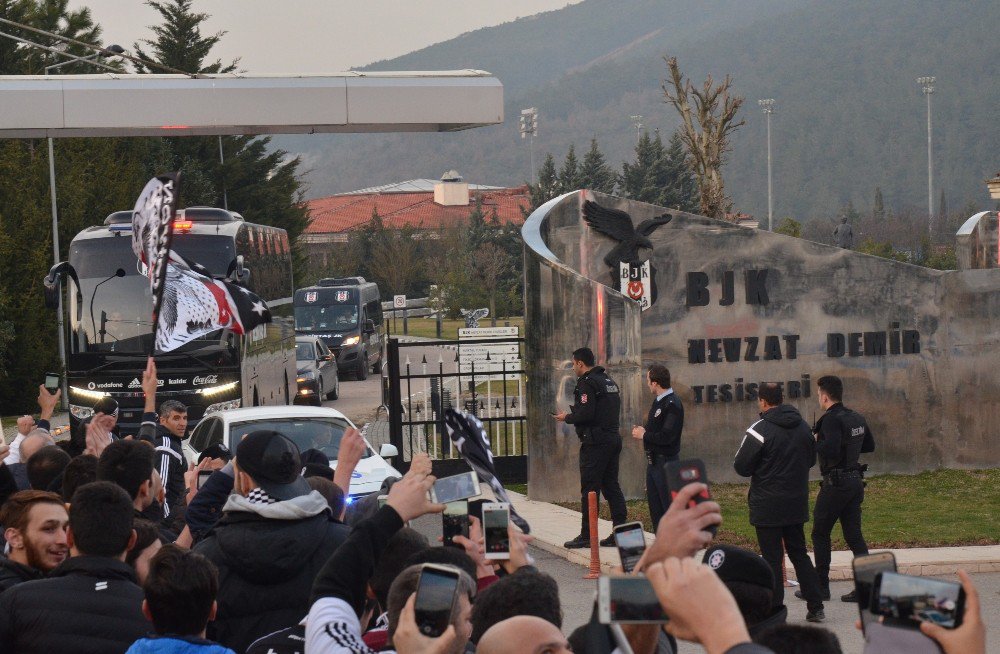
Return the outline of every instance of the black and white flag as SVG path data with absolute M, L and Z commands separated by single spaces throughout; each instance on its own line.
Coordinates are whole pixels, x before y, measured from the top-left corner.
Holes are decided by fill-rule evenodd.
M 152 322 L 155 327 L 161 306 L 171 244 L 173 226 L 177 205 L 180 173 L 170 173 L 153 177 L 145 186 L 134 207 L 132 217 L 132 249 L 139 260 L 145 265 L 150 284 L 153 301 Z
M 509 497 L 497 476 L 488 436 L 481 421 L 474 415 L 470 413 L 457 412 L 452 409 L 446 409 L 444 416 L 445 426 L 450 438 L 467 464 L 475 471 L 481 482 L 489 484 L 498 502 L 510 503 Z M 530 526 L 515 510 L 512 504 L 510 510 L 510 519 L 526 534 L 530 532 Z

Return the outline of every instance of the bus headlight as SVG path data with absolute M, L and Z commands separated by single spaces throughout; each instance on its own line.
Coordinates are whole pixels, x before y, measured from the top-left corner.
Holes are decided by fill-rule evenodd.
M 85 399 L 96 401 L 110 394 L 108 392 L 91 390 L 75 386 L 70 386 L 70 390 L 74 393 Z
M 239 382 L 235 381 L 232 382 L 212 387 L 200 389 L 197 392 L 202 395 L 207 396 L 214 396 L 237 388 Z
M 358 335 L 354 335 L 356 336 L 352 336 L 345 338 L 342 342 L 341 346 L 350 346 L 358 344 L 362 338 Z
M 78 420 L 85 420 L 93 415 L 93 409 L 94 408 L 70 404 L 70 413 Z
M 208 406 L 205 410 L 205 415 L 212 413 L 224 411 L 232 409 L 236 409 L 241 407 L 241 400 L 239 399 L 216 403 Z

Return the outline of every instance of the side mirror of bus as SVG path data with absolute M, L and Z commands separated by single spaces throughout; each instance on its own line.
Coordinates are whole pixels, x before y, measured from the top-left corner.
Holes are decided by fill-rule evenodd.
M 233 272 L 233 281 L 242 285 L 245 286 L 249 283 L 251 269 L 245 267 L 243 255 L 237 255 L 235 262 L 235 266 Z
M 54 310 L 58 308 L 59 304 L 60 286 L 58 277 L 52 280 L 51 276 L 46 276 L 43 283 L 44 285 L 44 301 L 46 309 Z
M 374 322 L 373 320 L 366 320 L 364 327 L 364 333 L 369 334 L 373 334 L 376 332 Z
M 78 276 L 73 266 L 67 262 L 61 262 L 54 265 L 46 276 L 43 281 L 44 291 L 44 300 L 46 308 L 51 309 L 57 309 L 59 305 L 61 286 L 60 282 L 62 274 L 68 274 L 76 284 L 77 320 L 81 320 L 83 300 Z

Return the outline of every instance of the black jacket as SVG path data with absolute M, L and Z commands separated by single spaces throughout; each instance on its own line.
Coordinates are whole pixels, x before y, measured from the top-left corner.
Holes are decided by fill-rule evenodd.
M 644 449 L 651 454 L 675 457 L 679 455 L 681 437 L 684 419 L 684 410 L 680 399 L 677 394 L 671 391 L 664 397 L 653 402 L 647 418 L 643 439 Z
M 813 431 L 817 434 L 817 450 L 821 473 L 827 475 L 832 469 L 848 470 L 858 470 L 860 466 L 859 457 L 861 453 L 874 452 L 875 442 L 869 426 L 863 416 L 839 403 L 835 403 L 817 421 Z
M 132 568 L 119 560 L 103 557 L 76 556 L 68 559 L 50 573 L 49 578 L 20 584 L 0 595 L 0 653 L 35 654 L 50 654 L 54 652 L 78 654 L 123 654 L 135 641 L 151 631 L 151 625 L 142 614 L 143 591 L 136 583 Z
M 43 573 L 38 570 L 11 560 L 8 558 L 0 556 L 0 593 L 18 584 L 43 578 Z
M 802 524 L 809 520 L 809 469 L 816 464 L 815 445 L 811 431 L 797 410 L 789 405 L 782 405 L 770 409 L 748 428 L 735 458 L 734 467 L 739 476 L 751 477 L 749 496 L 750 521 L 753 526 L 768 527 Z
M 186 499 L 186 486 L 184 480 L 184 474 L 187 470 L 187 463 L 183 453 L 181 439 L 175 436 L 162 425 L 156 425 L 155 436 L 149 437 L 140 431 L 140 439 L 152 442 L 156 450 L 155 465 L 161 477 L 166 496 L 164 511 L 164 519 L 172 523 L 177 516 L 183 515 Z
M 309 598 L 314 579 L 331 555 L 348 537 L 349 527 L 330 521 L 324 498 L 314 491 L 310 495 L 294 500 L 296 511 L 285 511 L 285 520 L 263 515 L 279 516 L 288 502 L 279 502 L 254 510 L 245 498 L 238 496 L 230 498 L 222 518 L 194 549 L 208 558 L 219 568 L 218 614 L 215 621 L 209 624 L 207 637 L 238 652 L 244 652 L 256 639 L 298 623 L 309 612 Z M 311 513 L 308 518 L 299 517 L 304 513 Z
M 600 444 L 611 443 L 621 439 L 619 431 L 620 393 L 618 385 L 607 376 L 603 367 L 596 366 L 578 378 L 574 393 L 574 403 L 565 419 L 566 423 L 574 425 L 578 436 L 584 444 Z

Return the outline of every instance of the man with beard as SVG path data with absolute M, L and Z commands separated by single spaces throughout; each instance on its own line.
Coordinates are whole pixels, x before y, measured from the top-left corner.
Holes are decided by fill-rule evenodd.
M 0 509 L 0 523 L 5 527 L 4 536 L 10 547 L 9 556 L 0 559 L 0 593 L 23 582 L 39 579 L 67 559 L 69 550 L 66 533 L 69 519 L 65 506 L 59 496 L 54 493 L 35 490 L 28 490 L 14 493 Z

